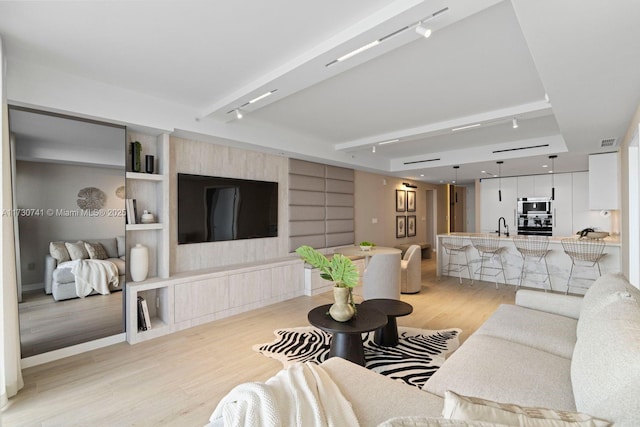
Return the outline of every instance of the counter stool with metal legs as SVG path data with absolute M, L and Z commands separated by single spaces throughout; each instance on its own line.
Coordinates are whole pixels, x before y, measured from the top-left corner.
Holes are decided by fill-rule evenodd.
M 498 289 L 498 275 L 502 273 L 504 281 L 503 283 L 506 284 L 506 278 L 501 253 L 504 248 L 500 246 L 500 238 L 496 235 L 484 235 L 480 236 L 474 236 L 470 237 L 471 242 L 478 252 L 480 259 L 480 268 L 475 271 L 479 272 L 479 278 L 481 281 L 486 270 L 495 270 L 495 281 L 496 289 Z M 489 265 L 485 265 L 488 261 L 490 264 L 493 258 L 497 258 L 499 262 L 499 267 Z
M 606 253 L 603 253 L 605 245 L 604 241 L 600 239 L 580 238 L 567 238 L 560 241 L 566 254 L 571 258 L 572 262 L 570 273 L 567 283 L 567 287 L 566 294 L 568 294 L 571 283 L 573 277 L 574 267 L 586 267 L 597 268 L 597 276 L 590 278 L 582 277 L 577 279 L 589 280 L 594 281 L 601 275 L 601 271 L 599 262 Z
M 447 270 L 446 275 L 450 275 L 452 267 L 455 267 L 455 271 L 459 273 L 460 284 L 462 284 L 462 277 L 461 272 L 466 268 L 472 284 L 473 282 L 473 278 L 469 264 L 468 257 L 466 252 L 470 245 L 466 244 L 463 237 L 459 236 L 448 236 L 442 238 L 442 244 L 448 257 Z M 459 257 L 464 255 L 464 263 L 459 260 L 453 258 L 455 257 Z
M 539 283 L 543 284 L 545 292 L 547 291 L 546 283 L 548 282 L 549 286 L 549 290 L 552 290 L 551 280 L 546 260 L 546 256 L 548 253 L 549 238 L 545 236 L 513 236 L 513 242 L 522 258 L 522 264 L 519 281 L 516 290 L 521 287 L 524 279 L 527 274 L 534 274 L 547 276 Z M 545 270 L 543 272 L 526 269 L 526 263 L 532 261 L 537 264 L 543 261 Z

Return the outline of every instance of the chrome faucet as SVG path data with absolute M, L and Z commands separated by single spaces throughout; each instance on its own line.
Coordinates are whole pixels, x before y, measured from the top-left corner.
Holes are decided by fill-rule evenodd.
M 498 221 L 498 231 L 497 231 L 499 238 L 501 235 L 501 221 L 504 226 L 506 230 L 504 234 L 507 237 L 509 237 L 509 228 L 504 217 L 500 217 Z

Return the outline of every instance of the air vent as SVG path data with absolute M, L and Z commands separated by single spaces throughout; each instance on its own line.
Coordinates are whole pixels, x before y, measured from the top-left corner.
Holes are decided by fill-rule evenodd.
M 605 138 L 601 140 L 600 145 L 601 148 L 605 148 L 616 147 L 617 145 L 617 138 Z
M 437 161 L 442 160 L 439 158 L 433 158 L 435 159 L 430 159 L 420 160 L 416 161 L 404 162 L 404 165 L 414 164 L 421 163 Z

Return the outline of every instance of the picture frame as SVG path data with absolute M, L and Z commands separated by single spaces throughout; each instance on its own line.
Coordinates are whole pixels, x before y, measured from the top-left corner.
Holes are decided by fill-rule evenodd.
M 414 191 L 407 191 L 406 200 L 407 198 L 407 212 L 415 212 L 416 210 L 416 192 Z
M 396 190 L 396 212 L 405 212 L 406 210 L 406 191 L 404 190 Z
M 416 236 L 416 225 L 417 225 L 416 221 L 416 217 L 417 216 L 413 215 L 411 216 L 407 216 L 407 222 L 406 227 L 407 233 L 407 237 L 411 237 Z
M 401 238 L 406 237 L 406 217 L 404 216 L 396 216 L 396 238 Z

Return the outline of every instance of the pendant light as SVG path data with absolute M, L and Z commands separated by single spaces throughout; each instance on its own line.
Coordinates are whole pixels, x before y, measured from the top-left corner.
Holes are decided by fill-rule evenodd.
M 551 159 L 552 163 L 552 185 L 551 200 L 553 201 L 555 198 L 555 158 L 557 158 L 557 155 L 552 155 L 548 157 Z
M 498 173 L 499 181 L 499 186 L 498 197 L 500 203 L 502 201 L 501 188 L 501 166 L 503 163 L 503 161 L 497 161 L 496 163 L 498 164 L 499 170 L 499 175 Z
M 456 184 L 458 179 L 458 172 L 459 166 L 457 165 L 458 166 L 453 166 L 455 173 L 455 178 L 453 182 L 453 184 Z M 454 185 L 455 203 L 458 203 L 458 195 L 456 190 L 455 189 L 455 185 Z

